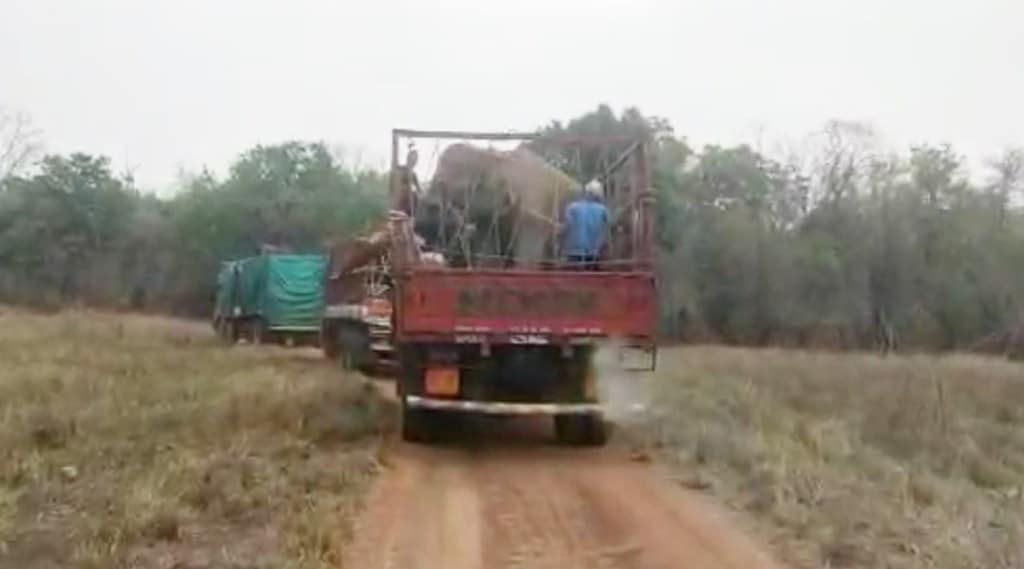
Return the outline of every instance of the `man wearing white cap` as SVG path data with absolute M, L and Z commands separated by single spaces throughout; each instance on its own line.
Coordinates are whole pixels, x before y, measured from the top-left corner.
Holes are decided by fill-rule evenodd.
M 563 233 L 565 252 L 570 268 L 581 270 L 597 270 L 599 257 L 605 240 L 608 222 L 608 211 L 603 202 L 603 186 L 596 180 L 592 180 L 583 187 L 582 196 L 569 204 L 565 210 Z

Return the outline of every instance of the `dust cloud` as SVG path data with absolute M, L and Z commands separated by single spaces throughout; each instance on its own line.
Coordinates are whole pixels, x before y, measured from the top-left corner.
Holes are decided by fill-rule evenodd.
M 599 399 L 605 406 L 605 416 L 616 423 L 625 424 L 640 422 L 647 414 L 653 403 L 654 371 L 641 368 L 650 367 L 645 361 L 639 365 L 631 360 L 630 355 L 644 357 L 617 340 L 610 340 L 598 346 L 593 357 L 592 363 Z

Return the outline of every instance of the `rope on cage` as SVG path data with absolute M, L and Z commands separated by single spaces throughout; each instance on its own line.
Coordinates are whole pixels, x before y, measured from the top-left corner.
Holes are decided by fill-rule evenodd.
M 505 250 L 500 252 L 505 259 L 513 259 L 516 252 L 513 249 L 519 238 L 519 230 L 521 226 L 521 210 L 512 214 L 513 224 Z M 514 259 L 514 261 L 520 261 L 520 259 Z
M 377 266 L 372 269 L 368 274 L 367 283 L 367 291 L 372 296 L 379 296 L 387 292 L 388 286 L 386 280 L 386 276 L 389 272 L 387 259 L 387 255 L 382 255 L 377 261 Z
M 556 267 L 562 256 L 562 234 L 561 227 L 564 222 L 562 215 L 563 204 L 567 201 L 562 194 L 563 188 L 556 185 L 551 204 L 550 220 L 550 233 L 548 237 L 549 241 L 551 258 L 549 259 Z
M 607 174 L 609 165 L 609 144 L 603 144 L 600 148 L 592 177 L 601 184 L 603 201 L 609 216 L 614 207 L 611 199 L 613 195 Z M 608 219 L 608 223 L 605 224 L 603 237 L 604 243 L 603 247 L 607 257 L 615 258 L 617 253 L 615 245 L 614 232 L 611 226 L 611 219 Z
M 460 252 L 465 263 L 468 268 L 472 268 L 472 255 L 470 237 L 467 232 L 468 230 L 465 215 L 460 215 L 461 225 L 458 233 L 457 242 L 460 248 Z
M 469 225 L 472 224 L 472 205 L 481 187 L 483 186 L 482 179 L 483 174 L 479 173 L 475 180 L 471 180 L 462 190 L 463 194 L 462 211 L 457 213 L 458 217 L 457 221 L 458 229 L 457 245 L 458 245 L 462 254 L 467 267 L 472 268 L 474 261 L 474 256 L 475 252 L 472 250 L 471 235 L 468 234 Z M 444 214 L 446 216 L 450 213 L 446 211 Z
M 444 222 L 448 199 L 448 195 L 447 188 L 442 188 L 440 194 L 440 203 L 439 205 L 441 217 L 440 218 L 441 222 L 438 224 L 436 237 L 441 251 L 447 250 L 447 234 Z M 440 147 L 441 143 L 436 138 L 433 142 L 433 149 L 432 162 L 434 165 L 434 172 L 432 172 L 432 179 L 436 177 L 437 168 L 440 162 L 439 156 L 441 153 Z
M 491 220 L 489 224 L 489 232 L 486 250 L 492 250 L 496 252 L 500 255 L 502 252 L 502 242 L 500 230 L 501 226 L 498 204 L 494 203 L 491 208 Z

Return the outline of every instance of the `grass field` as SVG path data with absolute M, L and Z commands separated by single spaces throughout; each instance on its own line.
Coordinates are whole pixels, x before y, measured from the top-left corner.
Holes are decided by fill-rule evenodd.
M 377 435 L 382 429 L 380 406 L 374 391 L 325 364 L 315 352 L 271 348 L 229 347 L 218 344 L 206 326 L 167 319 L 77 312 L 42 317 L 0 307 L 0 566 L 26 568 L 57 567 L 334 567 L 360 494 L 377 467 Z
M 664 350 L 655 390 L 655 408 L 644 432 L 656 455 L 677 468 L 682 484 L 711 493 L 716 499 L 749 514 L 754 527 L 794 567 L 1024 568 L 1024 365 L 978 357 L 895 357 L 702 347 Z
M 205 325 L 160 318 L 75 312 L 43 317 L 0 307 L 0 567 L 161 567 L 336 567 L 362 492 L 379 466 L 379 440 L 395 414 L 356 378 L 344 376 L 311 351 L 220 345 Z M 980 357 L 899 357 L 697 347 L 663 350 L 651 407 L 639 428 L 623 429 L 678 473 L 680 482 L 746 514 L 740 516 L 793 567 L 1024 568 L 1024 365 Z

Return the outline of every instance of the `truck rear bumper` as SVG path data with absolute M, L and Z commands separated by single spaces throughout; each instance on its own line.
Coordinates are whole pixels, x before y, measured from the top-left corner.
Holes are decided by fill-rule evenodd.
M 573 414 L 595 414 L 602 412 L 603 406 L 596 403 L 532 403 L 494 402 L 459 400 L 432 398 L 413 395 L 406 395 L 405 400 L 407 406 L 415 408 L 501 415 L 550 415 Z
M 281 332 L 304 333 L 316 334 L 320 332 L 320 326 L 269 326 L 267 329 L 272 332 Z

